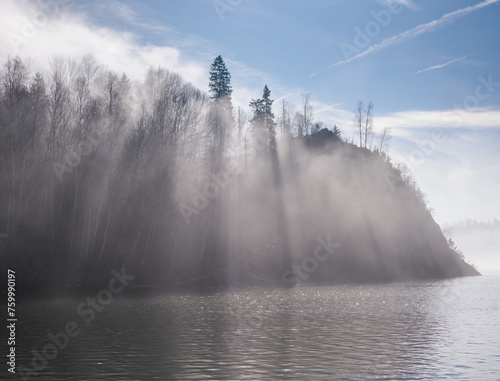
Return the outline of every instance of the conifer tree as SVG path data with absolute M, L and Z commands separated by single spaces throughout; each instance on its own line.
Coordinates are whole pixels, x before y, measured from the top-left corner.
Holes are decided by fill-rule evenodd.
M 210 98 L 215 101 L 223 100 L 230 105 L 231 101 L 232 88 L 231 83 L 231 76 L 221 56 L 219 54 L 215 59 L 210 68 L 209 88 Z
M 210 68 L 209 89 L 210 97 L 213 101 L 213 105 L 210 119 L 211 129 L 214 140 L 214 144 L 212 152 L 212 159 L 217 170 L 220 170 L 222 157 L 226 148 L 226 138 L 233 123 L 231 93 L 232 95 L 231 76 L 220 54 L 215 59 Z
M 209 123 L 212 141 L 209 146 L 209 183 L 218 174 L 223 173 L 225 166 L 224 159 L 227 147 L 226 146 L 227 137 L 231 132 L 234 125 L 231 97 L 232 91 L 231 76 L 220 54 L 215 59 L 210 68 L 209 91 L 212 102 L 209 118 Z M 225 275 L 222 270 L 226 265 L 227 259 L 224 244 L 225 237 L 220 233 L 225 230 L 223 224 L 223 206 L 220 197 L 209 201 L 208 210 L 203 231 L 202 248 L 201 246 L 202 258 L 200 277 L 204 287 L 225 284 Z
M 272 110 L 272 105 L 274 101 L 270 98 L 271 92 L 266 84 L 264 87 L 262 98 L 250 101 L 250 105 L 254 112 L 251 122 L 253 127 L 256 140 L 257 150 L 261 150 L 264 154 L 267 152 L 271 171 L 274 190 L 271 194 L 271 204 L 274 211 L 274 218 L 270 219 L 272 224 L 269 229 L 271 241 L 276 247 L 276 254 L 281 260 L 283 268 L 288 268 L 291 264 L 288 227 L 285 216 L 285 209 L 283 200 L 282 177 L 277 149 L 276 132 L 275 128 L 276 124 Z
M 272 157 L 276 155 L 276 134 L 275 130 L 276 124 L 272 110 L 272 105 L 274 101 L 269 97 L 271 93 L 267 85 L 265 85 L 262 98 L 258 99 L 254 99 L 250 102 L 250 106 L 253 110 L 254 114 L 251 122 L 254 130 L 254 134 L 256 141 L 257 150 L 269 149 L 269 152 Z

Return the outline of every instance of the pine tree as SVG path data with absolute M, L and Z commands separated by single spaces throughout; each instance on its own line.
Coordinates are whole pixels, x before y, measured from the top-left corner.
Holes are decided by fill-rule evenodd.
M 210 68 L 209 88 L 210 98 L 215 101 L 218 101 L 222 99 L 228 103 L 232 102 L 231 101 L 232 88 L 231 83 L 231 76 L 221 56 L 219 54 L 215 59 Z
M 270 204 L 274 210 L 274 218 L 271 219 L 271 226 L 269 227 L 270 237 L 270 245 L 276 248 L 275 254 L 281 259 L 283 268 L 289 268 L 291 264 L 288 227 L 287 226 L 283 198 L 282 179 L 278 153 L 277 151 L 276 130 L 275 131 L 276 124 L 272 110 L 272 105 L 274 101 L 270 98 L 271 92 L 266 84 L 265 85 L 262 98 L 249 102 L 255 114 L 251 121 L 256 140 L 257 150 L 261 150 L 264 155 L 267 151 L 271 171 L 274 190 L 270 195 L 271 199 Z
M 254 110 L 254 115 L 251 121 L 253 127 L 256 140 L 257 150 L 268 148 L 271 155 L 273 157 L 277 154 L 276 141 L 276 134 L 275 130 L 276 124 L 272 110 L 272 104 L 275 101 L 269 98 L 271 93 L 267 85 L 265 85 L 262 98 L 258 99 L 252 99 L 249 106 Z
M 231 98 L 232 91 L 231 76 L 220 54 L 215 59 L 210 68 L 209 89 L 210 97 L 213 101 L 209 116 L 209 123 L 212 141 L 209 148 L 209 161 L 210 165 L 209 182 L 216 175 L 224 171 L 225 164 L 224 159 L 227 150 L 226 141 L 234 126 Z M 227 255 L 224 245 L 224 237 L 221 237 L 221 232 L 225 230 L 223 223 L 223 205 L 220 198 L 210 200 L 203 233 L 202 246 L 202 259 L 200 277 L 203 287 L 225 284 L 225 272 L 220 270 L 226 267 Z
M 231 76 L 220 54 L 215 59 L 210 68 L 209 89 L 210 97 L 213 101 L 213 106 L 211 112 L 210 120 L 211 128 L 214 140 L 213 153 L 212 159 L 216 162 L 215 166 L 217 170 L 221 169 L 221 161 L 225 151 L 226 139 L 231 130 L 230 128 L 234 123 L 232 113 L 232 106 L 231 97 L 232 91 L 231 80 Z

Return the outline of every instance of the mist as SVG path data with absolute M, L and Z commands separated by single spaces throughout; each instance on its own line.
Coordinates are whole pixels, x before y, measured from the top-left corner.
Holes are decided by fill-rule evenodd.
M 187 288 L 204 289 L 258 285 L 290 286 L 305 283 L 369 282 L 457 276 L 475 273 L 449 246 L 430 213 L 422 192 L 404 167 L 391 164 L 384 142 L 377 144 L 371 126 L 372 103 L 366 111 L 360 102 L 355 119 L 366 121 L 364 129 L 359 126 L 359 146 L 342 137 L 341 129 L 313 120 L 309 94 L 303 96 L 303 104 L 296 107 L 281 101 L 278 117 L 274 118 L 272 94 L 268 87 L 249 102 L 249 110 L 232 107 L 230 73 L 219 55 L 211 66 L 208 95 L 187 82 L 180 75 L 163 68 L 150 68 L 142 82 L 131 82 L 125 73 L 114 73 L 88 55 L 79 61 L 60 57 L 52 58 L 49 72 L 33 74 L 19 58 L 9 58 L 2 69 L 1 155 L 1 225 L 7 237 L 2 244 L 2 269 L 12 266 L 25 269 L 22 284 L 30 290 L 37 287 L 83 289 L 101 286 L 112 268 L 133 268 L 139 285 L 169 289 Z
M 500 223 L 495 219 L 491 221 L 466 220 L 446 225 L 443 228 L 445 235 L 450 237 L 464 253 L 467 253 L 468 260 L 476 265 L 479 270 L 484 273 L 500 271 L 500 261 L 499 257 L 500 249 L 500 233 L 499 235 Z

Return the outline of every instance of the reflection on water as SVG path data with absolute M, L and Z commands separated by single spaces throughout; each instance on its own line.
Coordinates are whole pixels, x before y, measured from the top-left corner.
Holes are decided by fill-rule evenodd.
M 320 287 L 307 287 L 282 290 L 253 289 L 213 295 L 166 296 L 143 299 L 126 299 L 113 301 L 87 325 L 75 312 L 76 306 L 84 300 L 57 299 L 25 303 L 19 310 L 17 361 L 28 369 L 34 354 L 33 350 L 41 352 L 47 342 L 47 332 L 60 332 L 68 321 L 76 321 L 82 330 L 40 373 L 34 380 L 346 380 L 371 379 L 406 380 L 496 380 L 500 379 L 500 277 L 486 276 L 436 282 L 405 284 Z

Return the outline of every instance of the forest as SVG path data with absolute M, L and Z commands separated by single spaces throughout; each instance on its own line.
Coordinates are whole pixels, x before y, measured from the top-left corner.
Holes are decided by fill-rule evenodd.
M 263 92 L 250 101 L 248 109 L 233 106 L 231 76 L 221 55 L 214 60 L 209 72 L 208 93 L 197 88 L 167 68 L 149 68 L 142 83 L 130 81 L 125 73 L 113 73 L 88 54 L 79 61 L 55 56 L 47 72 L 33 72 L 31 63 L 10 57 L 0 71 L 0 230 L 1 272 L 16 268 L 18 288 L 28 292 L 51 290 L 85 291 L 103 286 L 111 277 L 110 271 L 124 268 L 135 277 L 134 286 L 165 290 L 194 289 L 198 290 L 251 286 L 287 286 L 304 283 L 381 282 L 412 279 L 441 278 L 478 274 L 454 245 L 450 245 L 435 222 L 424 197 L 405 165 L 393 164 L 387 152 L 390 132 L 373 133 L 373 104 L 358 103 L 353 113 L 353 126 L 357 142 L 344 136 L 339 128 L 314 120 L 310 94 L 303 94 L 300 106 L 281 99 L 275 105 L 269 87 L 263 84 Z

